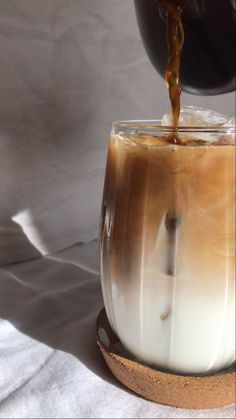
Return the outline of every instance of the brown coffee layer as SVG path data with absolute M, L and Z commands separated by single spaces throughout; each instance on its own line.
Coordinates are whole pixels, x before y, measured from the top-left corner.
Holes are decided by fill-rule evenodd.
M 168 232 L 167 220 L 175 219 L 175 227 L 178 231 L 177 267 L 180 271 L 182 266 L 188 265 L 188 269 L 199 273 L 198 281 L 206 286 L 206 271 L 212 271 L 208 278 L 209 286 L 218 281 L 225 278 L 224 272 L 226 264 L 232 269 L 235 265 L 235 150 L 234 146 L 150 146 L 151 138 L 141 144 L 139 138 L 132 135 L 131 139 L 113 139 L 110 143 L 104 199 L 107 213 L 111 217 L 112 231 L 109 238 L 112 249 L 112 264 L 117 280 L 126 281 L 133 277 L 135 270 L 140 271 L 139 260 L 142 251 L 142 263 L 148 262 L 150 256 L 155 250 L 157 238 L 163 225 L 166 227 L 165 239 L 171 241 L 171 236 Z M 163 262 L 163 269 L 168 270 L 168 261 Z

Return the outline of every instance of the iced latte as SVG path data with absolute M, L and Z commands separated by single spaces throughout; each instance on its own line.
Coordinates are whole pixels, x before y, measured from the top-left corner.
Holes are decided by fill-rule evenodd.
M 140 361 L 156 367 L 181 373 L 195 374 L 216 372 L 231 367 L 235 360 L 235 141 L 232 129 L 221 128 L 217 129 L 180 129 L 178 133 L 181 142 L 177 144 L 171 143 L 169 130 L 152 123 L 134 124 L 114 124 L 109 147 L 102 211 L 101 239 L 102 287 L 106 310 L 111 325 L 125 347 Z

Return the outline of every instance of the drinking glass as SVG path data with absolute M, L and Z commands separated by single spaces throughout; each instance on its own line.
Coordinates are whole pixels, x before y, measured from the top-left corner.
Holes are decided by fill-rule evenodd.
M 139 362 L 162 370 L 183 374 L 206 374 L 219 372 L 232 367 L 235 361 L 235 127 L 183 127 L 178 130 L 179 143 L 175 145 L 176 134 L 171 127 L 162 127 L 159 121 L 133 121 L 113 123 L 108 152 L 100 230 L 101 279 L 106 312 L 111 326 L 125 347 Z

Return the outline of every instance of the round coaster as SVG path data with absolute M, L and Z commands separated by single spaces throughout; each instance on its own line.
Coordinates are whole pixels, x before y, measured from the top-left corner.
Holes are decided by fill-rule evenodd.
M 149 400 L 159 403 L 182 408 L 197 409 L 215 408 L 230 404 L 235 402 L 235 395 L 236 389 L 235 383 L 236 377 L 235 370 L 221 374 L 205 376 L 184 376 L 158 371 L 140 364 L 134 360 L 124 349 L 120 341 L 110 327 L 104 308 L 100 313 L 97 320 L 97 342 L 101 352 L 107 365 L 116 378 L 127 387 L 136 393 Z

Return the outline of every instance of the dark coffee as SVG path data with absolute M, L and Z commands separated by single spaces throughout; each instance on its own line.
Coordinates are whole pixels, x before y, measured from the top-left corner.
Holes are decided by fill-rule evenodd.
M 193 94 L 201 94 L 205 95 L 220 94 L 236 90 L 236 59 L 235 55 L 236 39 L 236 27 L 235 23 L 236 11 L 236 0 L 189 0 L 183 10 L 182 16 L 185 39 L 181 61 L 180 80 L 183 90 Z M 136 9 L 137 18 L 141 35 L 148 55 L 153 65 L 160 74 L 164 77 L 168 56 L 168 49 L 166 41 L 166 14 L 160 6 L 160 2 L 156 0 L 134 0 Z M 175 4 L 175 1 L 171 0 L 168 2 Z
M 185 0 L 158 0 L 158 3 L 161 9 L 166 16 L 166 40 L 168 48 L 168 61 L 166 66 L 165 75 L 166 81 L 168 86 L 170 99 L 172 108 L 173 122 L 173 127 L 177 129 L 180 110 L 180 96 L 181 92 L 180 79 L 180 68 L 182 51 L 184 43 L 184 33 L 182 21 L 182 15 L 183 9 L 186 5 L 187 1 Z

